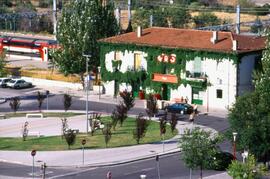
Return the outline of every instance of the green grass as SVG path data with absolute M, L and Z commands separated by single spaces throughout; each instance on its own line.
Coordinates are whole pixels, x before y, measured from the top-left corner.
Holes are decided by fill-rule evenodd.
M 60 112 L 56 113 L 58 112 L 53 113 L 53 112 L 48 113 L 44 112 L 45 113 L 42 113 L 44 117 L 70 117 L 80 115 L 82 115 L 82 113 L 78 113 L 66 112 L 67 113 L 63 112 Z M 7 118 L 20 117 L 25 117 L 27 113 L 21 112 L 17 112 L 19 113 L 9 113 L 5 114 Z M 30 112 L 32 114 L 39 113 L 41 112 Z
M 29 137 L 24 141 L 20 138 L 0 138 L 0 150 L 31 150 L 33 149 L 41 151 L 66 150 L 68 150 L 68 146 L 65 140 L 60 137 L 62 136 L 54 136 L 50 137 L 39 137 L 41 138 L 33 137 Z M 133 137 L 133 131 L 135 128 L 135 122 L 134 118 L 127 118 L 122 127 L 118 124 L 115 131 L 112 130 L 112 136 L 110 141 L 107 148 L 126 146 L 137 145 L 136 141 Z M 91 136 L 91 134 L 87 134 L 81 133 L 76 136 L 76 143 L 70 149 L 81 149 L 81 140 L 85 138 L 87 142 L 84 148 L 91 149 L 106 148 L 104 137 L 100 130 L 95 132 L 94 136 Z M 161 141 L 161 138 L 159 130 L 159 123 L 152 121 L 150 121 L 147 132 L 144 138 L 139 142 L 142 144 L 151 143 Z M 164 138 L 167 139 L 171 138 L 177 134 L 177 130 L 172 134 L 169 126 L 167 126 L 167 130 L 166 134 Z M 101 119 L 105 122 L 111 119 L 109 117 L 105 117 Z

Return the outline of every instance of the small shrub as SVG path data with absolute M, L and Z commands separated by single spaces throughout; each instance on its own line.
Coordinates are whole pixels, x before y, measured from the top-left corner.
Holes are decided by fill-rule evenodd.
M 123 102 L 128 112 L 133 106 L 134 108 L 135 102 L 134 97 L 133 97 L 131 92 L 129 92 L 126 90 L 122 92 L 121 91 L 120 96 L 123 100 Z
M 14 112 L 15 114 L 19 108 L 21 103 L 20 104 L 20 99 L 18 97 L 14 97 L 12 98 L 11 99 L 9 105 Z
M 26 121 L 23 126 L 22 129 L 22 135 L 23 141 L 25 141 L 28 135 L 28 130 L 29 132 L 28 128 L 28 124 L 30 124 Z
M 173 133 L 175 131 L 177 123 L 177 118 L 176 113 L 172 113 L 170 122 L 171 132 Z
M 46 97 L 46 95 L 42 94 L 39 90 L 37 93 L 37 98 L 39 111 L 41 111 L 41 109 L 43 102 Z
M 63 102 L 65 113 L 68 109 L 69 111 L 70 106 L 71 108 L 72 102 L 72 96 L 68 94 L 64 94 L 63 98 Z
M 112 127 L 111 123 L 107 123 L 105 127 L 105 129 L 104 127 L 102 131 L 104 136 L 106 147 L 107 149 L 107 147 L 112 135 L 111 128 Z
M 65 130 L 64 136 L 68 145 L 68 149 L 70 149 L 70 146 L 74 144 L 76 140 L 76 135 L 74 130 L 70 129 L 69 128 L 66 132 Z
M 133 135 L 138 145 L 140 141 L 143 137 L 144 137 L 146 132 L 147 132 L 148 124 L 149 126 L 149 121 L 145 119 L 144 119 L 142 114 L 139 114 L 136 118 L 136 127 L 134 131 L 133 130 Z
M 62 129 L 61 127 L 62 135 L 62 140 L 63 138 L 65 133 L 68 129 L 68 122 L 66 118 L 62 118 L 61 120 L 62 124 Z
M 157 101 L 156 97 L 153 96 L 155 95 L 150 94 L 147 100 L 147 107 L 146 112 L 151 120 L 151 116 L 152 118 L 158 111 L 157 105 Z

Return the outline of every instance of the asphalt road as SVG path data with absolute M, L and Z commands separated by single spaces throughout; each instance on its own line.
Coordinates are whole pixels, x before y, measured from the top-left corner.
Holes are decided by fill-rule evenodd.
M 8 98 L 18 96 L 21 98 L 21 103 L 20 107 L 18 111 L 29 111 L 38 110 L 38 104 L 36 99 L 36 95 L 37 91 L 39 91 L 44 92 L 45 90 L 44 89 L 33 87 L 35 88 L 30 88 L 17 90 L 13 89 L 5 88 L 0 88 L 0 98 Z M 92 101 L 89 101 L 89 110 L 92 111 L 97 111 L 107 113 L 111 113 L 115 107 L 115 104 L 103 103 L 96 102 Z M 64 110 L 63 103 L 63 95 L 61 94 L 50 94 L 49 97 L 49 109 L 54 110 Z M 85 101 L 80 99 L 79 97 L 73 96 L 72 101 L 72 105 L 70 109 L 71 110 L 85 110 Z M 11 110 L 8 102 L 7 102 L 3 104 L 0 104 L 0 112 L 12 112 Z M 141 112 L 145 112 L 145 110 L 140 108 L 133 108 L 130 112 L 130 114 L 138 114 Z M 45 99 L 42 106 L 42 110 L 46 110 L 46 103 L 47 103 L 46 99 Z
M 126 164 L 107 167 L 93 168 L 51 168 L 48 165 L 47 171 L 46 178 L 73 179 L 105 179 L 108 172 L 110 171 L 112 174 L 112 178 L 121 179 L 138 179 L 143 174 L 147 176 L 147 179 L 158 179 L 158 166 L 159 164 L 160 178 L 173 179 L 184 179 L 189 178 L 190 170 L 185 166 L 183 162 L 180 158 L 180 153 L 170 155 L 166 156 L 161 156 L 158 163 L 155 158 L 134 162 Z M 24 177 L 31 177 L 32 167 L 14 164 L 0 163 L 0 178 L 5 176 Z M 216 174 L 221 173 L 220 171 L 204 170 L 203 172 L 203 176 L 207 176 Z M 199 171 L 195 169 L 192 173 L 193 178 L 199 178 Z M 35 170 L 37 175 L 40 179 L 41 174 L 40 167 L 36 167 Z M 17 172 L 10 172 L 15 171 Z

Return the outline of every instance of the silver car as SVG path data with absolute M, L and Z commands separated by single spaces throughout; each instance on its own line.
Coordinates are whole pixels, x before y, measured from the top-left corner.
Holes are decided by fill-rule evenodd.
M 7 84 L 7 88 L 8 87 L 16 89 L 27 88 L 32 87 L 32 83 L 28 82 L 24 81 L 26 80 L 20 79 L 14 79 L 10 80 Z
M 4 88 L 7 87 L 7 83 L 12 79 L 10 78 L 0 78 L 0 87 Z

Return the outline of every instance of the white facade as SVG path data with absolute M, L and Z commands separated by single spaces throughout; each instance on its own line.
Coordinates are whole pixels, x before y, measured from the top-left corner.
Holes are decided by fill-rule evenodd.
M 235 101 L 237 95 L 242 95 L 245 91 L 249 91 L 253 89 L 251 81 L 252 77 L 252 72 L 254 68 L 255 60 L 256 55 L 250 55 L 248 56 L 244 56 L 240 64 L 234 64 L 232 60 L 225 58 L 221 60 L 216 60 L 204 58 L 205 59 L 196 58 L 192 61 L 188 61 L 186 64 L 186 73 L 182 72 L 180 80 L 185 78 L 188 80 L 207 80 L 208 85 L 206 90 L 198 91 L 194 95 L 194 89 L 189 85 L 184 86 L 182 83 L 177 89 L 171 89 L 170 94 L 170 100 L 174 100 L 176 98 L 187 98 L 190 104 L 194 98 L 201 100 L 203 106 L 211 108 L 219 108 L 226 109 L 231 106 Z M 120 55 L 121 57 L 122 63 L 119 71 L 125 72 L 129 69 L 133 69 L 135 64 L 135 54 L 141 54 L 142 58 L 141 63 L 141 67 L 147 71 L 147 62 L 146 60 L 147 54 L 139 51 L 132 52 L 126 51 Z M 115 52 L 111 52 L 106 54 L 105 59 L 105 66 L 107 71 L 113 72 L 112 64 L 112 60 L 115 60 Z M 113 95 L 114 93 L 114 81 L 104 83 L 104 85 L 106 94 Z M 126 84 L 121 84 L 118 90 L 122 91 L 126 89 L 131 90 L 131 86 L 127 86 Z M 194 77 L 194 76 L 188 74 L 196 74 L 194 73 L 201 74 L 203 78 Z

